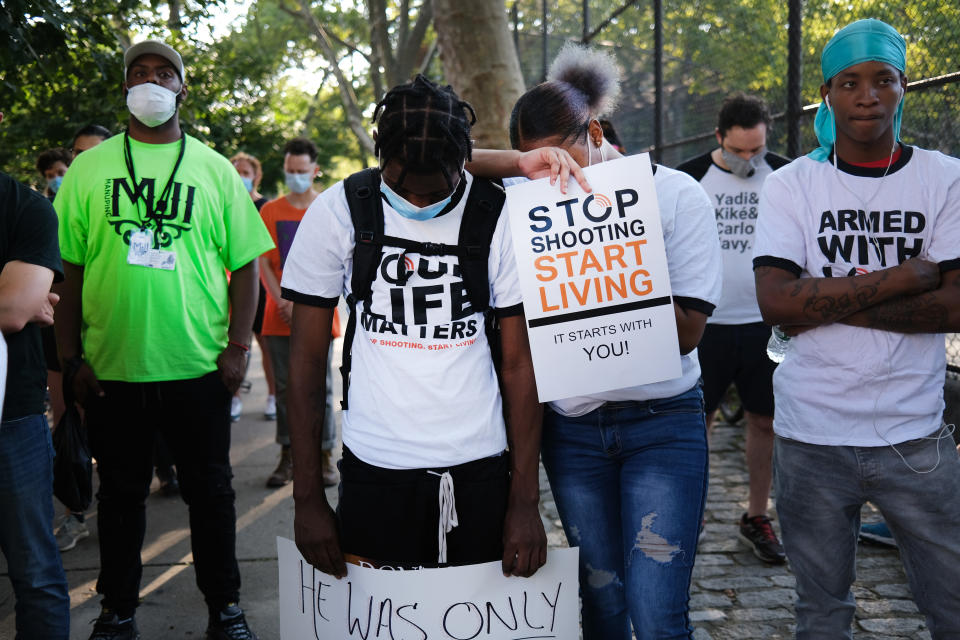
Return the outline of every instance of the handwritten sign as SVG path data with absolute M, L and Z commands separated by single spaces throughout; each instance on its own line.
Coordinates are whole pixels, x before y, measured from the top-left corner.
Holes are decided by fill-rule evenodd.
M 503 577 L 500 561 L 460 567 L 406 571 L 381 570 L 348 564 L 348 575 L 340 580 L 316 570 L 304 560 L 293 541 L 278 536 L 279 590 L 281 640 L 517 640 L 534 638 L 564 640 L 579 639 L 578 552 L 577 548 L 549 550 L 547 563 L 531 578 Z
M 573 180 L 565 196 L 545 178 L 507 186 L 507 201 L 539 395 L 543 402 L 617 389 L 675 378 L 682 374 L 679 349 L 662 228 L 649 156 L 645 154 L 610 161 L 583 169 L 594 191 L 585 194 Z

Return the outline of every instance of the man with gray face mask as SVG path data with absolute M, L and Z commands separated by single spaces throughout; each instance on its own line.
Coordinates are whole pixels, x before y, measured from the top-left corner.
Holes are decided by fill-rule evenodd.
M 717 408 L 730 383 L 736 384 L 746 419 L 746 453 L 749 476 L 749 508 L 739 521 L 739 537 L 763 561 L 776 564 L 785 562 L 784 552 L 767 516 L 767 506 L 772 480 L 773 417 L 774 409 L 772 382 L 773 364 L 765 355 L 771 329 L 763 324 L 756 297 L 751 257 L 760 191 L 767 176 L 774 170 L 788 163 L 787 159 L 766 151 L 766 136 L 772 121 L 767 106 L 760 98 L 739 93 L 728 97 L 721 107 L 716 130 L 717 148 L 685 162 L 677 167 L 699 181 L 714 205 L 723 259 L 723 292 L 720 302 L 707 323 L 698 351 L 704 384 L 704 399 L 709 429 Z
M 60 220 L 59 236 L 65 271 L 61 310 L 56 327 L 66 389 L 84 408 L 99 478 L 98 519 L 101 567 L 97 583 L 103 606 L 90 640 L 134 640 L 139 637 L 134 619 L 142 571 L 140 552 L 146 526 L 144 503 L 152 477 L 152 455 L 157 431 L 161 432 L 174 458 L 183 499 L 188 505 L 197 582 L 209 609 L 208 640 L 255 640 L 238 602 L 240 578 L 235 551 L 236 518 L 229 457 L 231 397 L 243 379 L 257 297 L 257 257 L 273 246 L 270 237 L 231 162 L 180 129 L 178 107 L 187 95 L 184 66 L 179 53 L 161 41 L 144 41 L 126 50 L 124 93 L 130 114 L 128 130 L 79 155 L 66 175 L 55 204 Z

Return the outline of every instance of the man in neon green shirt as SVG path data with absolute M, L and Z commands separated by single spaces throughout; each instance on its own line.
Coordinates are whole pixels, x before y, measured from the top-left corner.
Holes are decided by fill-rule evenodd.
M 181 56 L 163 42 L 145 41 L 131 47 L 125 54 L 125 94 L 130 114 L 128 130 L 79 156 L 64 181 L 55 204 L 61 221 L 60 237 L 65 273 L 57 330 L 67 387 L 85 407 L 92 450 L 100 479 L 98 514 L 101 566 L 97 587 L 104 606 L 90 640 L 138 639 L 134 618 L 142 569 L 139 555 L 145 529 L 144 503 L 152 476 L 152 447 L 159 429 L 173 452 L 183 497 L 188 505 L 197 582 L 210 612 L 208 639 L 255 639 L 238 605 L 240 578 L 235 553 L 235 512 L 229 458 L 231 397 L 243 379 L 257 295 L 257 257 L 273 246 L 269 235 L 231 163 L 181 130 L 176 110 L 187 93 Z

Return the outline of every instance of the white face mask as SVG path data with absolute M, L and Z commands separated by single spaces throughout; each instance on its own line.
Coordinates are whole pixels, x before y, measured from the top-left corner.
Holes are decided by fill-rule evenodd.
M 303 174 L 291 173 L 285 172 L 285 183 L 292 193 L 302 194 L 312 187 L 314 177 L 312 173 Z
M 130 112 L 136 119 L 148 127 L 153 128 L 165 123 L 173 117 L 177 110 L 176 99 L 177 94 L 170 90 L 155 84 L 147 82 L 130 88 L 127 94 L 127 105 Z

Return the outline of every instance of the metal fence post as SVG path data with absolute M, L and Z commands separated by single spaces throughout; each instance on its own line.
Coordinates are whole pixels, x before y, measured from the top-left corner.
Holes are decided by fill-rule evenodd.
M 654 54 L 655 97 L 654 112 L 654 142 L 653 157 L 656 162 L 660 161 L 662 152 L 663 136 L 663 46 L 662 0 L 653 0 L 654 24 L 655 35 Z
M 589 0 L 582 0 L 582 36 L 581 40 L 584 44 L 588 43 L 590 31 L 590 23 Z
M 801 153 L 801 122 L 803 105 L 802 92 L 802 18 L 803 0 L 789 0 L 788 17 L 788 56 L 786 120 L 787 124 L 787 146 L 786 153 L 791 158 L 798 157 Z
M 548 29 L 547 25 L 548 13 L 548 9 L 547 0 L 542 0 L 542 81 L 546 81 L 547 78 L 549 62 L 548 57 Z

